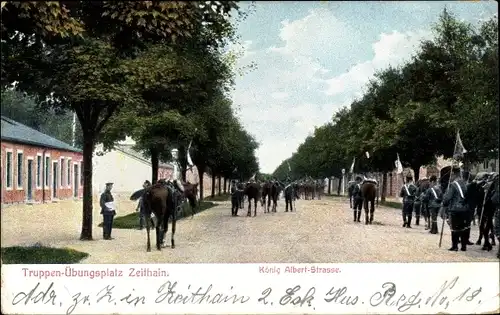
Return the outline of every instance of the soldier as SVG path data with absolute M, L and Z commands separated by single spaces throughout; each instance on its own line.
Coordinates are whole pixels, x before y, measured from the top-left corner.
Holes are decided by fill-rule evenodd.
M 114 184 L 109 182 L 105 184 L 106 186 L 105 191 L 101 194 L 100 199 L 101 212 L 100 212 L 103 216 L 103 239 L 108 240 L 112 240 L 111 233 L 112 229 L 113 219 L 116 213 L 113 203 L 114 199 L 111 193 L 112 185 Z
M 466 183 L 460 176 L 460 168 L 453 168 L 451 175 L 451 183 L 443 198 L 443 206 L 447 207 L 447 214 L 450 220 L 451 235 L 452 241 L 452 247 L 448 250 L 453 251 L 458 251 L 458 243 L 461 242 L 461 251 L 466 251 L 467 243 L 466 235 L 467 225 L 469 218 L 469 209 L 465 198 L 467 191 Z
M 494 221 L 494 233 L 496 237 L 499 241 L 500 243 L 500 210 L 499 204 L 500 202 L 498 177 L 494 186 L 494 192 L 492 197 L 491 200 L 492 203 L 495 208 Z M 500 260 L 500 246 L 498 246 L 497 258 L 499 258 Z
M 360 222 L 360 218 L 362 209 L 362 205 L 363 199 L 361 191 L 361 184 L 362 178 L 358 175 L 355 180 L 356 182 L 352 193 L 354 201 L 353 211 L 354 215 L 354 222 Z
M 403 199 L 403 207 L 402 211 L 403 223 L 403 227 L 411 228 L 411 224 L 413 208 L 415 199 L 415 196 L 417 191 L 417 187 L 412 183 L 413 179 L 411 175 L 406 175 L 406 182 L 401 189 L 400 195 Z
M 466 182 L 466 188 L 467 192 L 466 201 L 468 206 L 468 210 L 467 229 L 464 233 L 464 236 L 466 240 L 467 245 L 474 245 L 470 240 L 471 223 L 474 222 L 475 210 L 476 210 L 478 189 L 479 188 L 478 184 L 473 182 L 473 178 L 469 172 L 464 172 L 463 177 Z M 471 196 L 472 193 L 475 196 Z
M 442 195 L 441 186 L 437 182 L 437 178 L 434 174 L 430 178 L 430 186 L 425 193 L 422 199 L 422 204 L 426 204 L 425 205 L 430 213 L 430 234 L 438 234 L 438 229 L 437 218 L 441 205 L 442 199 Z
M 422 183 L 421 180 L 419 180 L 416 185 L 417 189 L 415 193 L 415 198 L 413 206 L 413 210 L 415 213 L 415 219 L 416 217 L 415 225 L 418 226 L 419 226 L 420 217 L 421 211 L 421 195 L 424 193 L 421 188 Z M 410 221 L 411 223 L 411 218 Z

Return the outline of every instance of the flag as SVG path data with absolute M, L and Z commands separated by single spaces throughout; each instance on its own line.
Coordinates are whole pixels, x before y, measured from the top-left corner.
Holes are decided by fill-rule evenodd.
M 457 129 L 456 139 L 453 156 L 454 159 L 457 160 L 461 159 L 467 151 L 464 147 L 461 140 L 460 135 L 458 130 Z
M 287 161 L 288 168 L 289 172 L 291 172 L 291 168 L 289 162 Z
M 233 171 L 233 173 L 236 173 L 237 171 L 237 167 L 235 167 Z
M 192 144 L 192 140 L 191 140 L 188 146 L 187 151 L 187 163 L 190 168 L 191 168 L 195 165 L 194 164 L 192 161 L 190 154 L 190 148 Z
M 255 181 L 256 173 L 250 178 L 250 181 Z
M 370 158 L 370 155 L 368 151 L 366 151 L 365 154 L 368 159 Z
M 354 169 L 355 162 L 355 158 L 354 156 L 353 161 L 350 168 L 350 173 L 353 173 Z
M 403 169 L 400 159 L 398 152 L 397 155 L 397 161 L 396 159 L 395 163 L 397 170 L 397 174 L 401 174 L 403 173 Z

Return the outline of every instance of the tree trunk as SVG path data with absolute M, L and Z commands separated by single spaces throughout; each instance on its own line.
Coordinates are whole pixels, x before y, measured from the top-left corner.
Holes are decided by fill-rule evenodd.
M 92 184 L 92 163 L 94 147 L 94 137 L 91 135 L 85 135 L 84 139 L 83 152 L 83 174 L 84 178 L 83 185 L 83 209 L 82 228 L 80 238 L 80 240 L 92 240 L 93 216 L 93 207 Z
M 150 148 L 151 158 L 152 175 L 152 179 L 151 183 L 154 184 L 156 183 L 158 179 L 159 161 L 159 153 L 156 149 L 152 148 Z
M 211 198 L 214 198 L 215 196 L 215 186 L 216 176 L 213 174 L 211 174 L 211 180 L 212 184 L 211 189 Z
M 224 176 L 223 189 L 224 194 L 228 193 L 227 192 L 227 180 Z
M 339 195 L 340 197 L 341 189 L 341 188 L 343 184 L 343 177 L 342 175 L 339 179 L 339 184 L 337 190 L 337 195 Z
M 331 177 L 329 177 L 328 180 L 328 195 L 331 195 Z
M 222 182 L 221 176 L 218 176 L 218 194 L 220 197 L 222 193 L 221 186 L 221 180 Z
M 384 172 L 383 175 L 382 185 L 382 189 L 381 202 L 385 202 L 386 201 L 387 189 L 387 178 L 388 180 L 387 172 Z
M 419 173 L 421 165 L 419 164 L 414 164 L 416 165 L 411 165 L 411 166 L 414 171 L 415 177 L 414 175 L 415 179 L 414 177 L 414 182 L 417 182 L 419 179 Z
M 203 177 L 204 173 L 204 168 L 199 168 L 199 166 L 197 165 L 199 177 L 199 181 L 198 185 L 199 187 L 200 201 L 202 201 L 204 197 Z

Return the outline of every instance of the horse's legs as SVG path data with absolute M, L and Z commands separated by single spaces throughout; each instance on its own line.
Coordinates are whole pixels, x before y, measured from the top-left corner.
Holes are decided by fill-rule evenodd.
M 369 223 L 372 224 L 374 218 L 375 204 L 375 200 L 372 199 L 370 202 L 370 216 Z
M 176 230 L 176 213 L 175 210 L 172 214 L 172 225 L 171 242 L 171 248 L 174 249 L 175 247 L 175 243 L 174 238 Z M 167 217 L 166 224 L 168 227 L 168 219 Z
M 482 250 L 486 250 L 489 251 L 492 249 L 492 245 L 490 242 L 490 232 L 492 229 L 492 223 L 493 219 L 489 212 L 490 212 L 489 210 L 488 213 L 483 214 L 483 216 L 486 215 L 486 220 L 484 231 L 483 229 L 484 244 L 482 248 Z
M 254 199 L 254 217 L 256 216 L 257 212 L 257 199 Z M 251 207 L 251 205 L 249 202 L 249 207 Z
M 167 211 L 163 218 L 163 227 L 161 237 L 161 245 L 164 249 L 166 247 L 165 238 L 168 232 L 168 223 L 170 214 L 169 211 Z M 172 213 L 176 213 L 176 209 L 175 208 L 172 212 Z
M 251 216 L 251 201 L 250 203 L 251 199 L 249 195 L 248 209 L 247 216 Z M 256 204 L 257 202 L 257 197 L 254 198 L 255 202 Z
M 150 252 L 151 250 L 150 232 L 151 220 L 151 215 L 149 214 L 145 214 L 146 223 L 147 239 L 147 252 Z
M 369 224 L 369 216 L 368 199 L 366 198 L 363 199 L 363 203 L 365 214 L 365 223 L 366 225 Z
M 157 223 L 155 227 L 156 235 L 156 246 L 157 250 L 161 250 L 161 246 L 163 237 L 163 232 L 161 229 L 162 222 L 163 218 L 161 215 L 158 215 L 157 218 Z
M 271 196 L 267 196 L 267 205 L 266 210 L 267 208 L 267 213 L 271 212 L 270 211 L 271 201 Z

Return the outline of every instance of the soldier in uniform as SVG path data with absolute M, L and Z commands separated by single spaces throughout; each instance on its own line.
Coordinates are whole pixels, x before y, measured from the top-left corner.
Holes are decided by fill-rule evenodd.
M 100 199 L 101 214 L 103 215 L 103 239 L 108 240 L 112 240 L 111 233 L 112 229 L 113 219 L 116 213 L 115 208 L 109 208 L 106 204 L 115 201 L 111 193 L 111 188 L 112 190 L 113 183 L 108 182 L 106 185 L 105 191 L 101 194 Z
M 495 207 L 494 222 L 494 233 L 496 237 L 499 241 L 500 243 L 500 203 L 499 186 L 498 177 L 494 185 L 494 192 L 492 198 L 491 196 L 491 201 L 494 207 Z M 498 247 L 497 258 L 499 258 L 500 260 L 500 244 Z
M 415 195 L 415 200 L 413 205 L 413 209 L 415 213 L 415 219 L 416 217 L 415 225 L 419 226 L 421 210 L 421 196 L 423 193 L 421 187 L 421 181 L 419 180 L 416 185 L 417 189 Z
M 356 182 L 355 186 L 354 186 L 352 195 L 354 200 L 353 210 L 354 216 L 354 222 L 360 222 L 360 219 L 362 208 L 363 199 L 361 190 L 361 186 L 362 178 L 358 175 L 355 180 Z
M 466 234 L 469 218 L 469 208 L 466 202 L 466 198 L 467 188 L 466 183 L 460 176 L 460 168 L 453 168 L 451 175 L 451 183 L 443 198 L 443 206 L 447 207 L 447 216 L 449 217 L 451 230 L 452 246 L 449 250 L 452 251 L 458 251 L 458 243 L 461 242 L 461 251 L 466 251 L 467 245 L 467 234 Z
M 442 199 L 442 195 L 441 186 L 437 182 L 437 177 L 434 175 L 430 177 L 430 186 L 425 193 L 422 199 L 422 203 L 427 207 L 430 214 L 430 234 L 438 234 L 438 229 L 437 218 L 441 205 Z
M 406 182 L 401 189 L 400 195 L 403 199 L 403 207 L 402 211 L 403 223 L 403 227 L 411 228 L 412 215 L 415 198 L 417 191 L 417 187 L 412 183 L 413 179 L 411 175 L 406 175 Z

